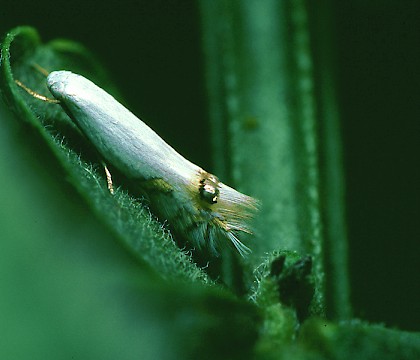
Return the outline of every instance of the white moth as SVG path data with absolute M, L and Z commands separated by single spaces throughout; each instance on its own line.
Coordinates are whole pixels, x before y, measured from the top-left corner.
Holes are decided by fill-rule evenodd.
M 248 223 L 257 206 L 256 200 L 237 191 L 219 181 L 217 177 L 205 171 L 180 155 L 149 127 L 105 91 L 86 78 L 68 71 L 54 71 L 47 76 L 47 85 L 54 98 L 58 100 L 68 114 L 105 160 L 114 166 L 126 176 L 138 182 L 139 186 L 149 199 L 151 208 L 161 220 L 167 220 L 174 229 L 199 249 L 207 247 L 217 254 L 217 245 L 222 242 L 230 242 L 238 251 L 243 256 L 251 251 L 240 240 L 242 233 L 251 233 Z

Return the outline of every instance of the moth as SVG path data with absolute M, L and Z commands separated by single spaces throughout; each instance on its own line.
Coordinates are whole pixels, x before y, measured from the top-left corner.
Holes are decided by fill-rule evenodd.
M 161 220 L 165 220 L 174 228 L 175 232 L 183 235 L 197 249 L 209 248 L 212 253 L 217 254 L 219 245 L 227 242 L 233 245 L 243 257 L 251 251 L 241 240 L 242 235 L 252 233 L 249 224 L 258 207 L 258 202 L 253 198 L 243 194 L 221 182 L 217 177 L 189 161 L 178 153 L 155 132 L 108 93 L 83 76 L 67 71 L 52 71 L 47 77 L 47 86 L 54 98 L 53 102 L 59 103 L 77 126 L 104 159 L 128 178 L 134 181 L 149 200 L 151 209 Z M 34 96 L 46 101 L 45 97 L 33 92 L 18 81 L 15 82 Z M 106 168 L 109 187 L 112 193 L 112 181 L 110 173 Z

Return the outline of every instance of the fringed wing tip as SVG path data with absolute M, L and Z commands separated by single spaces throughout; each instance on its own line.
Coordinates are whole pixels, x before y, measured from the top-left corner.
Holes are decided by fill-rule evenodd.
M 241 256 L 245 258 L 248 255 L 252 252 L 250 248 L 249 248 L 245 245 L 231 232 L 227 232 L 229 239 L 233 245 L 237 250 Z

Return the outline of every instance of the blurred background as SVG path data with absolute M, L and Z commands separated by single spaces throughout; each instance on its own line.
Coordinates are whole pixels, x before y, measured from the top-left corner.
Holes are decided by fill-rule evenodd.
M 420 93 L 420 24 L 418 17 L 420 6 L 419 1 L 369 1 L 355 0 L 350 2 L 331 2 L 321 7 L 309 6 L 309 23 L 326 23 L 322 30 L 327 33 L 312 33 L 314 47 L 318 37 L 327 37 L 331 43 L 331 64 L 335 79 L 342 130 L 344 152 L 352 302 L 355 316 L 374 322 L 382 322 L 389 326 L 407 330 L 420 330 L 420 265 L 419 256 L 420 234 L 420 173 L 419 169 L 420 103 L 417 98 Z M 30 25 L 39 30 L 43 41 L 61 38 L 76 40 L 92 50 L 107 68 L 134 113 L 139 115 L 168 142 L 190 160 L 211 171 L 212 162 L 208 130 L 208 123 L 198 3 L 192 0 L 115 2 L 79 1 L 55 2 L 41 0 L 36 2 L 5 2 L 0 8 L 0 34 L 18 25 Z M 6 211 L 3 204 L 9 204 L 2 200 L 2 213 Z

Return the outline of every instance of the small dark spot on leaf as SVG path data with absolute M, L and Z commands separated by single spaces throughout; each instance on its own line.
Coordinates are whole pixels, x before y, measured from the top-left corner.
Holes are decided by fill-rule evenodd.
M 255 130 L 257 127 L 258 129 L 259 123 L 258 118 L 254 116 L 247 116 L 249 117 L 245 117 L 243 121 L 243 128 L 246 130 L 250 130 L 248 131 Z
M 272 261 L 270 269 L 270 275 L 272 276 L 276 276 L 280 275 L 284 268 L 286 257 L 285 255 L 281 255 Z

